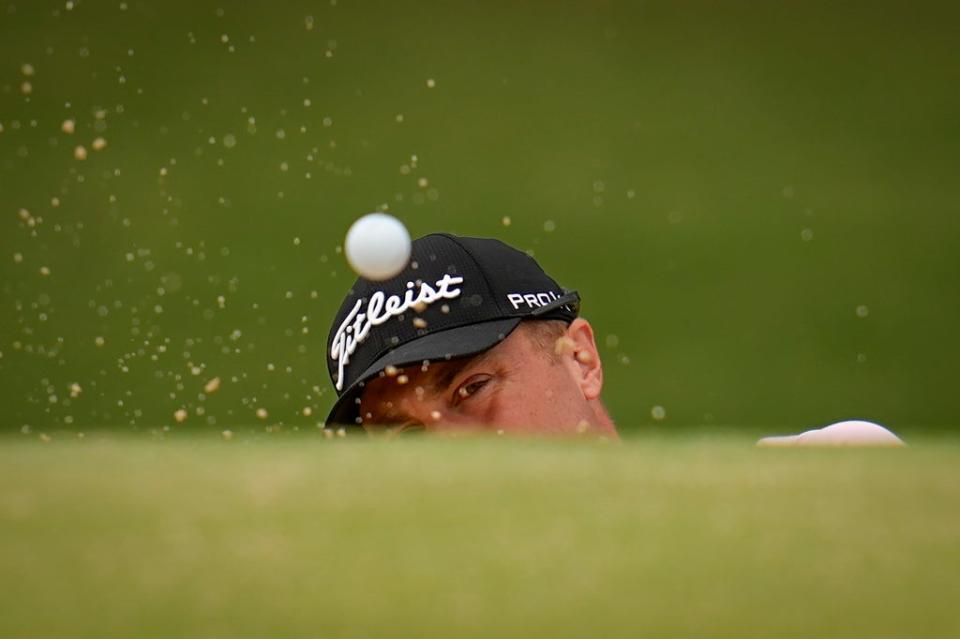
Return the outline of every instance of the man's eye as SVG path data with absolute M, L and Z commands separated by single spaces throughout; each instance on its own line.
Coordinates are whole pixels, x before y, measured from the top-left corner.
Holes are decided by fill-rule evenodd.
M 454 398 L 455 403 L 458 403 L 473 396 L 478 392 L 490 381 L 490 377 L 484 376 L 485 377 L 472 378 L 459 387 L 456 392 Z

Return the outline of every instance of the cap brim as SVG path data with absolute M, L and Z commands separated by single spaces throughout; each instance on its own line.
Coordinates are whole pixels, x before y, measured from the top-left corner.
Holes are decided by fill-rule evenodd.
M 331 410 L 325 423 L 331 425 L 355 426 L 358 409 L 355 401 L 367 380 L 377 375 L 388 366 L 401 367 L 425 361 L 445 360 L 473 355 L 484 351 L 498 344 L 518 326 L 522 318 L 515 317 L 472 324 L 448 329 L 420 337 L 386 353 L 366 369 L 356 380 L 338 399 Z

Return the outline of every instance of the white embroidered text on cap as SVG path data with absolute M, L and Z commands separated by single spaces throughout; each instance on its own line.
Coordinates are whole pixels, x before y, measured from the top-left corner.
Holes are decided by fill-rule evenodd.
M 338 362 L 338 373 L 336 381 L 336 390 L 342 390 L 344 381 L 344 370 L 357 346 L 366 339 L 372 327 L 384 323 L 392 317 L 401 315 L 408 309 L 422 305 L 428 305 L 439 299 L 453 299 L 460 295 L 462 289 L 450 287 L 464 282 L 462 277 L 445 274 L 436 284 L 436 289 L 425 283 L 421 284 L 415 295 L 413 282 L 407 282 L 407 289 L 403 296 L 395 295 L 388 296 L 381 290 L 372 294 L 367 305 L 365 314 L 359 312 L 364 300 L 359 299 L 339 327 L 332 340 L 330 355 L 332 359 Z

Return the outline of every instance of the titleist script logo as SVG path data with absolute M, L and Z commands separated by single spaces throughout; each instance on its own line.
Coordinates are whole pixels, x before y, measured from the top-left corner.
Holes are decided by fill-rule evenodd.
M 382 291 L 377 291 L 371 295 L 364 313 L 359 312 L 365 300 L 359 299 L 339 327 L 332 341 L 330 355 L 333 360 L 338 362 L 338 372 L 335 389 L 342 390 L 344 381 L 344 370 L 358 345 L 366 339 L 372 327 L 385 323 L 392 317 L 399 316 L 412 307 L 430 304 L 439 299 L 452 299 L 460 296 L 461 288 L 450 288 L 464 281 L 462 277 L 445 274 L 433 287 L 425 283 L 421 284 L 419 290 L 414 292 L 414 282 L 406 282 L 407 289 L 403 296 L 395 295 L 388 296 Z
M 514 310 L 518 310 L 522 305 L 529 309 L 545 306 L 559 298 L 558 294 L 552 292 L 530 293 L 511 293 L 507 295 L 507 299 L 512 305 Z

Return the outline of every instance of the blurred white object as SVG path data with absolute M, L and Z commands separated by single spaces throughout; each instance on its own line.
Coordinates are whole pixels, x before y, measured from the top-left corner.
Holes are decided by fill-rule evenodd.
M 350 228 L 346 236 L 344 248 L 349 265 L 361 276 L 367 279 L 379 281 L 392 278 L 402 271 L 409 261 L 412 247 L 410 235 L 401 221 L 394 217 L 383 213 L 370 213 L 358 219 Z
M 861 420 L 850 420 L 835 423 L 820 429 L 810 430 L 797 435 L 768 437 L 762 438 L 757 442 L 757 446 L 778 446 L 782 447 L 803 446 L 844 446 L 877 447 L 905 446 L 904 442 L 893 433 L 879 424 Z

